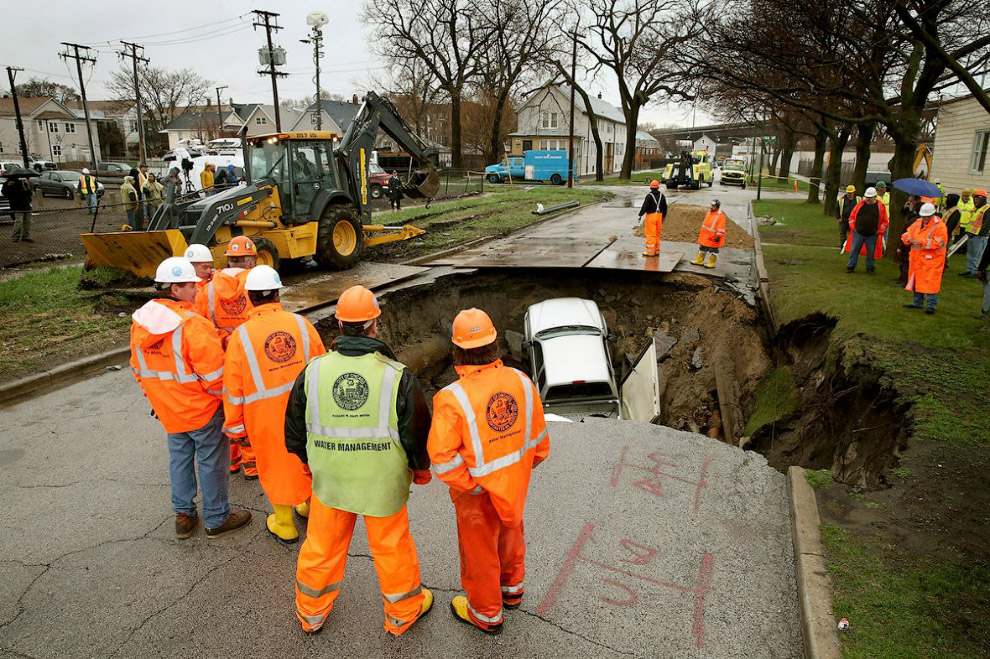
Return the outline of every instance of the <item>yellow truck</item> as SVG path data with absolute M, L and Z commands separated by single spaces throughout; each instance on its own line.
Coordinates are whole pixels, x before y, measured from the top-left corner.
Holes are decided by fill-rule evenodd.
M 697 151 L 683 150 L 676 162 L 668 164 L 665 169 L 662 181 L 669 189 L 676 189 L 680 187 L 689 187 L 696 190 L 706 183 L 710 188 L 713 184 L 713 175 L 710 155 L 707 150 Z

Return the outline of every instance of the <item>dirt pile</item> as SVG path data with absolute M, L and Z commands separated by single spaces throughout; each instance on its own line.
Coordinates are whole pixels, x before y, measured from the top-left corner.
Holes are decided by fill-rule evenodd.
M 668 212 L 663 221 L 661 240 L 666 241 L 697 243 L 700 227 L 709 207 L 676 203 L 668 206 Z M 727 215 L 726 230 L 726 240 L 725 247 L 750 249 L 754 246 L 753 238 Z M 634 233 L 638 236 L 644 236 L 644 225 L 641 223 L 635 226 Z

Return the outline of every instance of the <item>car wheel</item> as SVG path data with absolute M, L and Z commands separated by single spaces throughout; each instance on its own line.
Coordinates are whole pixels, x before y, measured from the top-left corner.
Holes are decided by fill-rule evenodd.
M 372 184 L 369 191 L 370 195 L 373 199 L 381 199 L 383 196 L 383 191 L 382 186 L 376 184 Z
M 65 188 L 64 193 L 64 198 L 69 199 L 73 199 L 74 196 L 71 188 Z
M 553 185 L 558 185 L 562 182 L 562 178 L 558 173 L 557 175 L 556 173 L 551 176 L 550 181 Z
M 492 173 L 494 174 L 489 174 L 487 177 L 488 182 L 492 184 L 496 184 L 500 183 L 500 179 L 499 175 Z

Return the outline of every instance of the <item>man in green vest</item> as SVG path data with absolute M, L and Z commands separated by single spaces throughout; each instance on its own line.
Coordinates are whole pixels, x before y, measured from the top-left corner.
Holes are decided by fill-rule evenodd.
M 77 189 L 81 197 L 85 202 L 88 210 L 90 214 L 96 214 L 98 202 L 98 185 L 94 176 L 92 176 L 88 168 L 84 168 L 80 171 L 82 175 L 77 185 Z
M 433 594 L 422 586 L 416 549 L 410 532 L 406 505 L 411 482 L 424 485 L 431 481 L 430 460 L 426 446 L 432 420 L 424 393 L 416 379 L 377 336 L 380 309 L 373 292 L 356 285 L 339 296 L 336 315 L 341 332 L 328 353 L 310 361 L 293 386 L 286 411 L 285 446 L 309 466 L 314 480 L 306 540 L 300 550 L 297 565 L 296 596 L 297 616 L 305 633 L 319 633 L 340 592 L 347 554 L 357 515 L 363 515 L 369 543 L 380 584 L 385 612 L 384 630 L 399 636 L 432 608 Z

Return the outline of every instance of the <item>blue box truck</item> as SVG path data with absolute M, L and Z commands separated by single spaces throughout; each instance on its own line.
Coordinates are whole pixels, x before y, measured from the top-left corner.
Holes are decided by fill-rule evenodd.
M 510 173 L 513 180 L 536 181 L 546 181 L 556 185 L 567 181 L 568 158 L 566 150 L 531 150 L 524 152 L 523 158 L 517 157 L 509 157 L 501 163 L 486 167 L 485 172 L 486 178 L 490 183 L 505 182 L 509 180 Z M 575 162 L 574 180 L 578 180 L 577 171 L 577 162 Z

